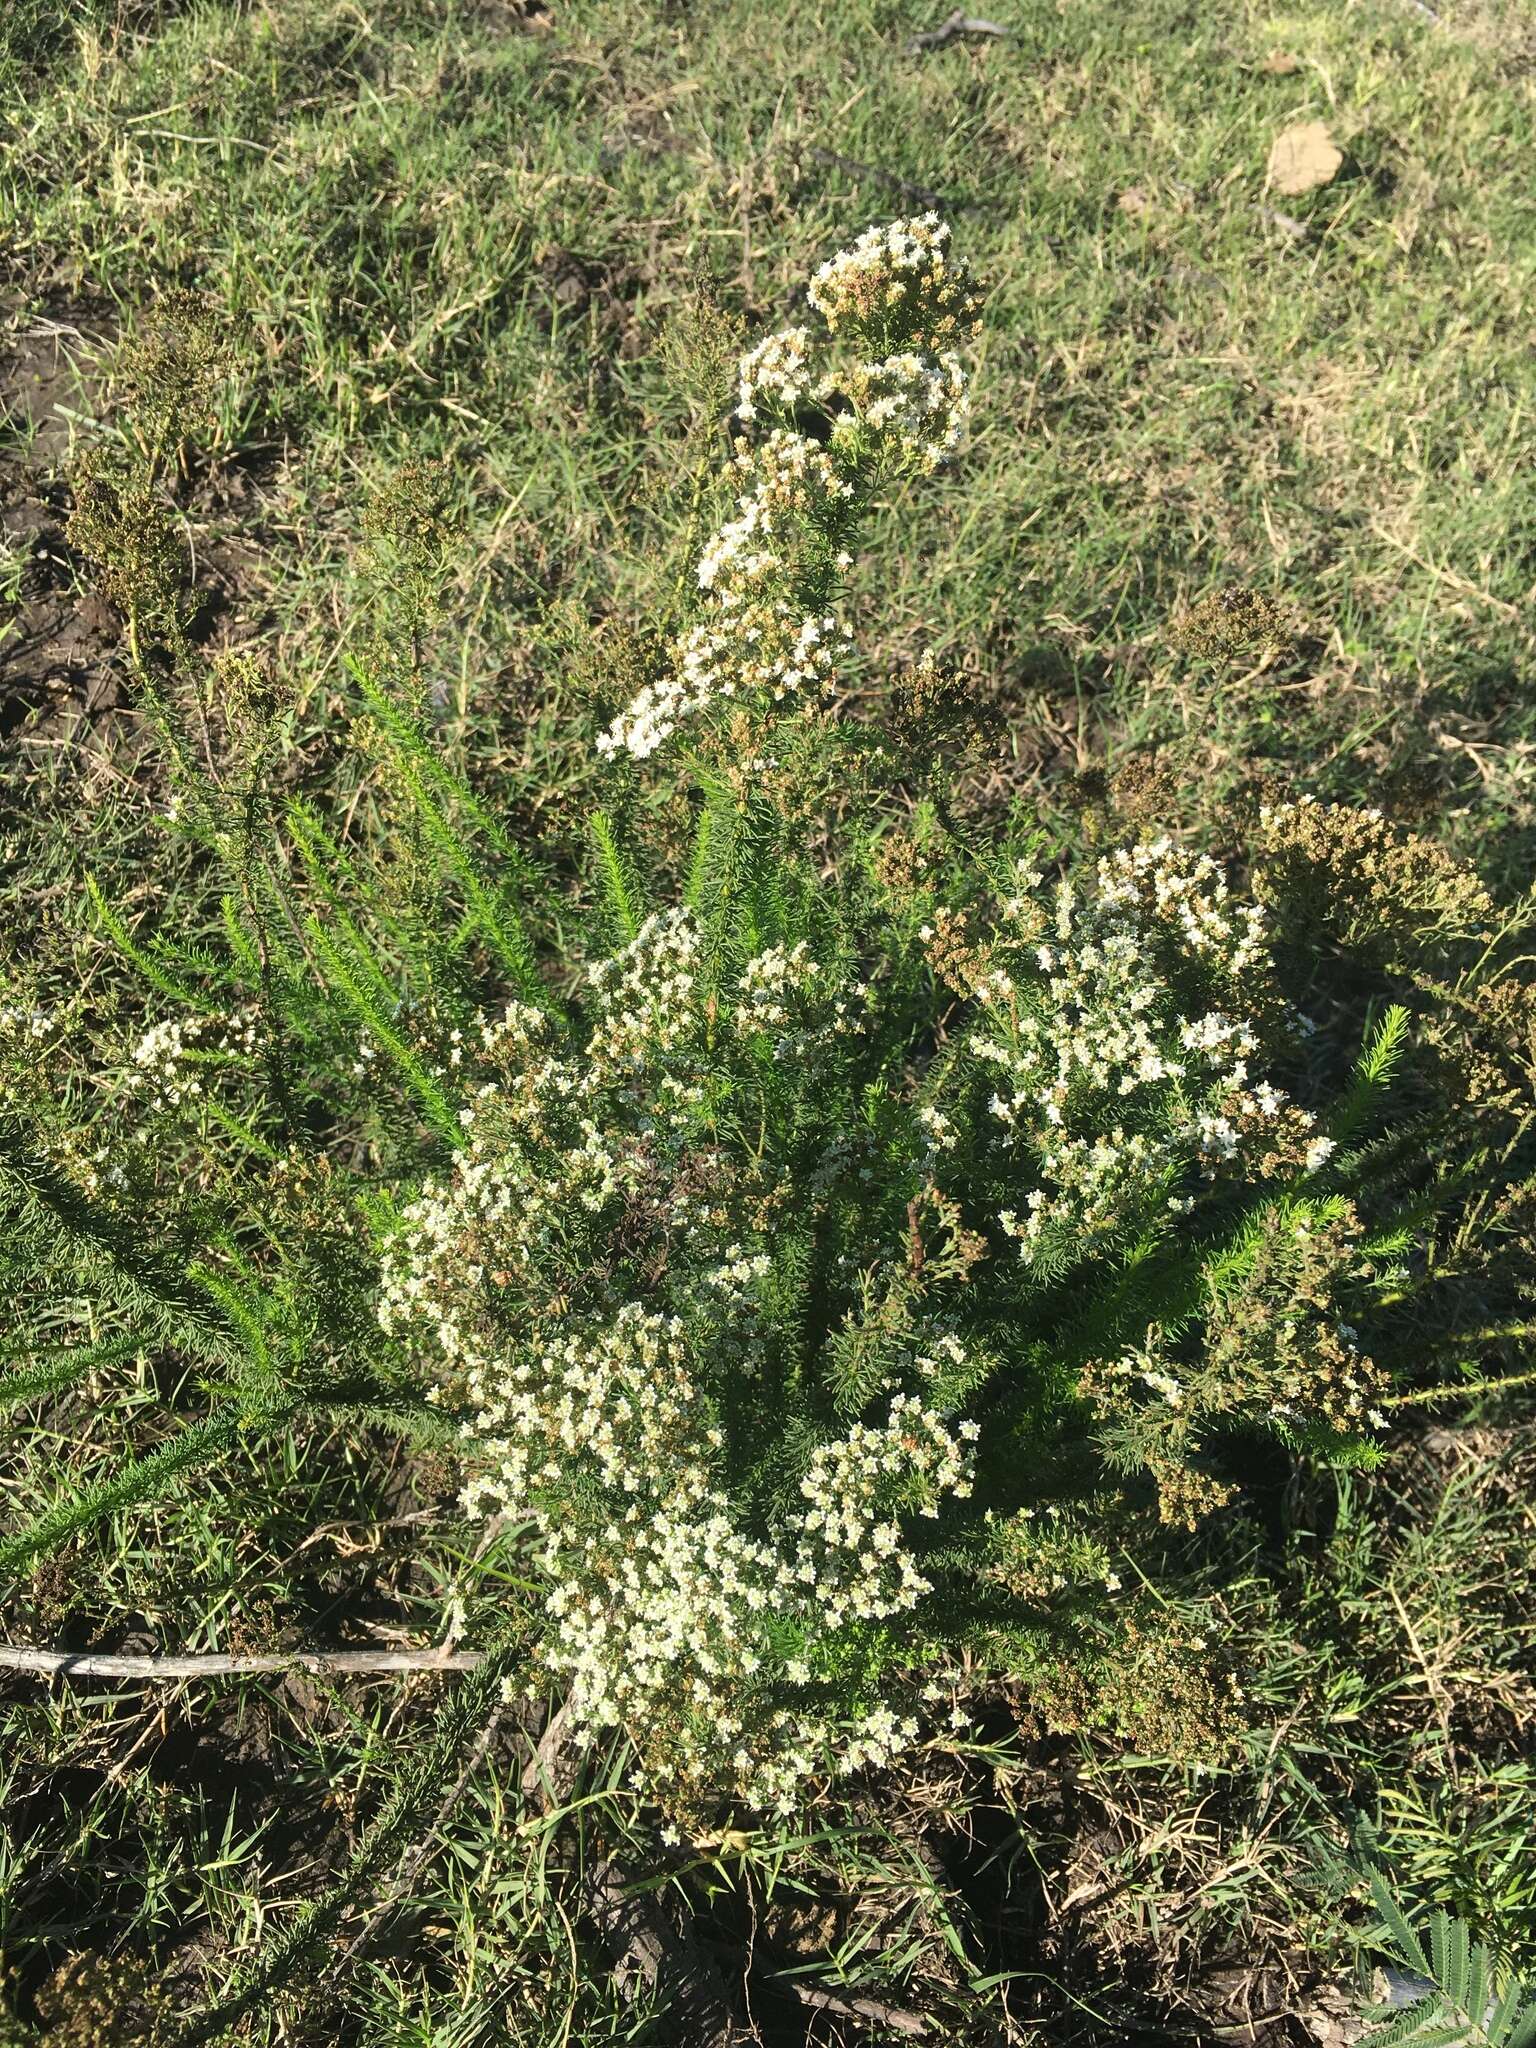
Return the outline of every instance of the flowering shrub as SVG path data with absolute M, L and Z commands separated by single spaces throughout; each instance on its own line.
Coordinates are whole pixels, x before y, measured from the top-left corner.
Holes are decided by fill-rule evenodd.
M 1246 875 L 1164 832 L 1052 843 L 1027 821 L 956 819 L 943 783 L 966 725 L 934 663 L 920 662 L 880 722 L 831 713 L 851 640 L 838 591 L 874 497 L 927 478 L 961 449 L 977 291 L 929 216 L 870 232 L 815 274 L 808 323 L 773 333 L 740 361 L 729 509 L 697 560 L 697 616 L 597 739 L 616 798 L 594 822 L 589 878 L 538 870 L 446 760 L 423 706 L 421 636 L 440 609 L 444 537 L 437 485 L 419 472 L 377 520 L 373 546 L 398 564 L 408 615 L 357 674 L 394 832 L 383 854 L 341 844 L 320 813 L 273 788 L 271 731 L 281 700 L 246 659 L 194 675 L 180 608 L 164 614 L 150 703 L 170 746 L 180 832 L 222 876 L 222 945 L 134 929 L 101 897 L 93 920 L 137 978 L 138 1002 L 52 1024 L 20 962 L 0 1003 L 12 1183 L 37 1284 L 89 1299 L 91 1346 L 131 1330 L 233 1392 L 239 1419 L 319 1400 L 419 1431 L 448 1419 L 471 1514 L 503 1514 L 525 1535 L 532 1588 L 525 1682 L 562 1689 L 583 1738 L 624 1730 L 643 1784 L 675 1811 L 797 1808 L 821 1778 L 884 1762 L 967 1710 L 960 1680 L 1005 1674 L 1045 1701 L 1144 1699 L 1146 1670 L 1185 1672 L 1168 1725 L 1230 1717 L 1233 1687 L 1183 1649 L 1158 1656 L 1136 1581 L 1154 1538 L 1233 1504 L 1255 1438 L 1314 1455 L 1367 1461 L 1404 1376 L 1501 1338 L 1527 1166 L 1530 990 L 1514 935 L 1474 876 L 1369 813 L 1276 805 L 1252 831 Z M 691 844 L 657 853 L 630 798 L 649 774 L 691 819 Z M 157 1452 L 102 1489 L 103 1513 L 187 1467 Z M 1432 1057 L 1391 1131 L 1380 1118 L 1412 1031 Z M 565 937 L 575 887 L 608 936 L 578 950 Z M 1369 960 L 1365 1005 L 1338 997 L 1345 946 Z M 198 744 L 176 732 L 178 687 L 195 697 Z M 155 633 L 152 590 L 135 616 L 146 649 Z
M 859 1190 L 891 1175 L 890 1140 L 858 1139 L 859 1108 L 889 1057 L 878 993 L 797 945 L 771 946 L 723 976 L 710 971 L 700 924 L 684 909 L 650 917 L 624 951 L 588 970 L 589 1020 L 575 1044 L 520 1004 L 480 1031 L 483 1078 L 463 1113 L 467 1138 L 448 1181 L 428 1183 L 385 1256 L 381 1323 L 411 1340 L 468 1419 L 474 1442 L 469 1502 L 532 1520 L 551 1591 L 541 1660 L 565 1681 L 586 1724 L 637 1729 L 677 1791 L 733 1785 L 745 1798 L 789 1807 L 804 1776 L 835 1756 L 841 1769 L 885 1757 L 917 1728 L 881 1697 L 850 1707 L 845 1679 L 892 1653 L 886 1624 L 930 1593 L 910 1531 L 968 1493 L 975 1421 L 956 1416 L 957 1396 L 976 1370 L 947 1319 L 907 1322 L 854 1403 L 839 1399 L 802 1317 L 849 1299 L 881 1250 L 879 1230 L 860 1229 Z M 772 1416 L 797 1420 L 801 1441 L 772 1446 L 762 1429 Z
M 1025 1212 L 1005 1211 L 999 1221 L 1029 1260 L 1075 1243 L 1079 1248 L 1164 1208 L 1187 1213 L 1194 1199 L 1182 1191 L 1192 1165 L 1205 1180 L 1234 1167 L 1262 1174 L 1322 1166 L 1334 1147 L 1312 1118 L 1250 1068 L 1260 1053 L 1260 1036 L 1248 1013 L 1273 1001 L 1273 975 L 1256 906 L 1232 903 L 1223 875 L 1208 856 L 1189 857 L 1165 840 L 1126 848 L 1099 861 L 1086 890 L 1063 878 L 1050 908 L 1038 898 L 1043 875 L 1020 864 L 1015 878 L 1027 892 L 1007 899 L 1002 927 L 969 978 L 982 1021 L 968 1044 L 999 1080 L 987 1106 L 1009 1144 L 1027 1158 Z
M 1216 864 L 1162 841 L 1122 849 L 1047 890 L 1041 870 L 1019 861 L 979 940 L 959 943 L 954 913 L 883 934 L 875 970 L 804 937 L 719 963 L 693 907 L 652 915 L 621 952 L 590 967 L 579 1028 L 520 1003 L 480 1027 L 476 1081 L 452 1172 L 407 1206 L 385 1257 L 381 1318 L 467 1420 L 470 1505 L 530 1521 L 549 1591 L 539 1662 L 564 1684 L 588 1729 L 624 1726 L 674 1801 L 720 1792 L 789 1810 L 810 1774 L 885 1759 L 920 1733 L 922 1696 L 966 1639 L 954 1636 L 954 1564 L 976 1561 L 1034 1490 L 1013 1465 L 1026 1408 L 1072 1395 L 1061 1370 L 1083 1341 L 1061 1299 L 1068 1268 L 1129 1353 L 1083 1361 L 1078 1391 L 1157 1482 L 1165 1519 L 1185 1521 L 1231 1493 L 1201 1466 L 1202 1429 L 1242 1420 L 1344 1445 L 1368 1436 L 1371 1375 L 1333 1296 L 1364 1258 L 1347 1206 L 1311 1190 L 1334 1144 L 1261 1070 L 1262 1046 L 1284 1029 L 1261 909 L 1233 898 Z M 930 958 L 965 996 L 974 1023 L 919 1081 L 908 1070 Z M 1148 1317 L 1152 1276 L 1205 1298 L 1183 1312 L 1203 1335 L 1176 1345 Z

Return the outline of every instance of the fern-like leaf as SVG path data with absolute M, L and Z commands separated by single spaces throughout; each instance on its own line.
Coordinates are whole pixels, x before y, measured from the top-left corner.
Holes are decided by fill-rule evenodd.
M 1401 1063 L 1408 1042 L 1410 1015 L 1405 1007 L 1393 1003 L 1383 1013 L 1358 1056 L 1348 1088 L 1329 1121 L 1329 1134 L 1337 1147 L 1343 1147 L 1375 1117 Z
M 1425 1980 L 1425 1992 L 1404 2010 L 1372 2014 L 1377 2023 L 1363 2038 L 1362 2048 L 1536 2048 L 1536 2005 L 1528 2002 L 1529 1989 L 1502 1969 L 1493 1950 L 1476 1938 L 1466 1923 L 1438 1908 L 1430 1915 L 1422 1935 L 1409 1921 L 1380 1873 L 1372 1872 L 1369 1886 L 1382 1923 L 1372 1938 L 1400 1966 Z
M 88 1487 L 35 1519 L 28 1527 L 0 1542 L 0 1581 L 8 1578 L 35 1556 L 52 1552 L 74 1535 L 121 1508 L 156 1498 L 184 1473 L 205 1468 L 233 1447 L 247 1427 L 269 1424 L 281 1418 L 281 1410 L 253 1411 L 232 1405 L 210 1417 L 187 1426 L 155 1450 L 126 1463 L 109 1478 Z
M 1385 1930 L 1394 1945 L 1397 1960 L 1406 1968 L 1411 1968 L 1426 1978 L 1430 1973 L 1430 1962 L 1419 1938 L 1399 1906 L 1385 1880 L 1378 1871 L 1370 1874 L 1370 1891 Z
M 590 831 L 596 855 L 597 879 L 601 898 L 616 950 L 633 942 L 644 920 L 645 890 L 632 856 L 606 813 L 598 810 L 590 819 Z

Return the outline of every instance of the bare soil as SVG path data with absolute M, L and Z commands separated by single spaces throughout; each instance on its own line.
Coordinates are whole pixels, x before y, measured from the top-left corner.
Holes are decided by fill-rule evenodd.
M 113 668 L 121 627 L 110 607 L 81 581 L 80 566 L 64 539 L 69 499 L 59 476 L 69 457 L 77 419 L 89 416 L 96 389 L 94 368 L 110 341 L 110 327 L 86 309 L 62 305 L 46 312 L 15 305 L 0 309 L 0 547 L 12 562 L 14 582 L 0 599 L 0 738 L 62 720 L 69 725 L 117 705 L 119 684 Z

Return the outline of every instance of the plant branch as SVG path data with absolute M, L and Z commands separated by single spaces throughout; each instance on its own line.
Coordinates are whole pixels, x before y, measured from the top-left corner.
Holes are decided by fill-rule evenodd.
M 301 1669 L 318 1674 L 369 1675 L 393 1672 L 471 1671 L 483 1662 L 482 1652 L 432 1648 L 413 1650 L 297 1650 L 285 1653 L 234 1655 L 218 1653 L 124 1655 L 111 1653 L 73 1652 L 0 1644 L 0 1668 L 46 1676 L 127 1678 L 150 1683 L 207 1677 L 256 1674 Z

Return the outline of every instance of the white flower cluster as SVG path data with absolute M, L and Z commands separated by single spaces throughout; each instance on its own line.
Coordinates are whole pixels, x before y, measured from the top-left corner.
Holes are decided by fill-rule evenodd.
M 742 1528 L 726 1492 L 713 1478 L 719 1429 L 698 1429 L 691 1447 L 675 1435 L 689 1403 L 702 1407 L 679 1359 L 680 1331 L 631 1305 L 592 1348 L 609 1361 L 632 1345 L 635 1366 L 622 1376 L 617 1403 L 632 1455 L 612 1455 L 615 1423 L 595 1373 L 582 1374 L 581 1429 L 562 1406 L 555 1429 L 537 1412 L 529 1418 L 541 1444 L 556 1436 L 561 1479 L 580 1477 L 584 1434 L 597 1449 L 605 1485 L 619 1493 L 607 1518 L 573 1519 L 560 1489 L 548 1500 L 499 1476 L 482 1484 L 482 1497 L 514 1513 L 531 1514 L 542 1536 L 552 1630 L 543 1654 L 566 1682 L 584 1728 L 627 1727 L 639 1738 L 667 1729 L 670 1766 L 698 1786 L 728 1785 L 754 1804 L 790 1812 L 807 1775 L 889 1757 L 916 1729 L 883 1707 L 849 1717 L 830 1711 L 816 1699 L 817 1647 L 848 1619 L 881 1620 L 912 1607 L 929 1588 L 907 1549 L 899 1519 L 880 1510 L 883 1497 L 899 1487 L 933 1513 L 943 1492 L 966 1489 L 967 1455 L 936 1414 L 898 1396 L 885 1423 L 818 1448 L 801 1489 L 813 1504 L 755 1537 Z M 655 1393 L 648 1372 L 663 1367 Z
M 951 1116 L 933 1104 L 922 1104 L 916 1112 L 917 1121 L 926 1133 L 929 1146 L 935 1153 L 953 1150 L 958 1143 L 959 1135 Z
M 757 419 L 759 400 L 766 400 L 777 409 L 788 410 L 811 396 L 809 371 L 811 340 L 809 328 L 799 326 L 772 332 L 739 360 L 738 371 L 739 399 L 736 416 L 745 422 Z
M 683 1323 L 628 1303 L 605 1325 L 541 1331 L 513 1355 L 472 1361 L 466 1384 L 478 1471 L 466 1491 L 466 1506 L 530 1519 L 539 1535 L 551 1627 L 542 1657 L 566 1682 L 584 1730 L 626 1726 L 640 1741 L 665 1732 L 671 1767 L 702 1788 L 727 1784 L 750 1802 L 789 1811 L 809 1774 L 888 1758 L 916 1729 L 883 1706 L 849 1717 L 816 1698 L 818 1647 L 846 1622 L 882 1620 L 912 1607 L 929 1589 L 903 1534 L 901 1508 L 935 1515 L 942 1496 L 968 1493 L 970 1423 L 952 1431 L 914 1396 L 896 1395 L 884 1420 L 816 1447 L 800 1489 L 807 1504 L 754 1537 L 741 1527 L 716 1472 L 725 1440 L 691 1368 Z
M 688 719 L 719 700 L 734 700 L 765 689 L 776 704 L 791 696 L 824 699 L 833 692 L 839 660 L 852 643 L 846 628 L 830 612 L 807 616 L 783 598 L 764 598 L 754 605 L 735 608 L 729 624 L 701 620 L 678 643 L 674 673 L 643 688 L 597 742 L 599 752 L 610 755 L 624 749 L 640 760 L 655 752 Z
M 465 1136 L 449 1184 L 430 1179 L 402 1214 L 402 1229 L 384 1258 L 381 1318 L 387 1330 L 425 1320 L 442 1358 L 467 1363 L 475 1353 L 457 1309 L 467 1274 L 473 1292 L 485 1277 L 500 1274 L 499 1288 L 522 1280 L 558 1248 L 573 1216 L 598 1216 L 612 1200 L 633 1195 L 647 1183 L 655 1141 L 690 1129 L 706 1101 L 706 1079 L 726 1050 L 708 1047 L 708 1004 L 701 987 L 702 936 L 690 911 L 682 907 L 649 917 L 629 945 L 588 969 L 590 1029 L 579 1057 L 555 1050 L 549 1018 L 528 1004 L 512 1003 L 500 1019 L 481 1022 L 479 1053 L 500 1077 L 481 1086 L 458 1115 Z M 762 1031 L 781 1026 L 776 1051 L 855 1034 L 866 1026 L 872 990 L 827 972 L 804 944 L 770 948 L 743 966 L 727 1015 L 742 1049 Z M 683 1190 L 673 1196 L 667 1222 L 684 1240 L 718 1249 L 719 1208 Z
M 250 1055 L 256 1048 L 258 1016 L 254 1009 L 243 1009 L 224 1016 L 164 1020 L 148 1028 L 130 1049 L 128 1086 L 143 1096 L 149 1111 L 159 1114 L 203 1093 L 202 1070 Z M 147 1142 L 147 1133 L 140 1132 L 140 1142 Z
M 417 1199 L 402 1210 L 401 1229 L 382 1259 L 379 1319 L 386 1332 L 414 1323 L 427 1325 L 441 1360 L 471 1371 L 478 1360 L 479 1288 L 486 1282 L 500 1291 L 526 1279 L 562 1240 L 573 1215 L 597 1216 L 611 1200 L 638 1185 L 645 1170 L 638 1138 L 602 1129 L 594 1118 L 595 1070 L 548 1055 L 505 1086 L 487 1082 L 459 1116 L 466 1135 L 448 1183 L 427 1179 Z
M 753 1301 L 755 1285 L 771 1273 L 772 1261 L 765 1252 L 748 1253 L 739 1242 L 726 1247 L 724 1264 L 706 1270 L 704 1277 L 707 1284 L 729 1298 L 734 1304 L 744 1306 Z
M 822 1625 L 833 1629 L 849 1619 L 877 1620 L 913 1606 L 931 1587 L 904 1549 L 899 1522 L 879 1507 L 893 1475 L 905 1474 L 923 1487 L 922 1513 L 936 1517 L 940 1496 L 967 1497 L 971 1491 L 965 1445 L 980 1433 L 975 1422 L 960 1422 L 953 1436 L 936 1415 L 912 1395 L 897 1394 L 882 1427 L 855 1424 L 846 1437 L 817 1447 L 799 1489 L 810 1505 L 787 1525 L 798 1538 L 795 1576 L 816 1591 Z
M 1211 956 L 1233 978 L 1255 968 L 1270 966 L 1263 910 L 1256 905 L 1234 901 L 1222 868 L 1208 855 L 1184 852 L 1165 837 L 1117 850 L 1098 865 L 1098 895 L 1105 908 L 1139 912 L 1173 928 L 1183 949 L 1194 956 Z
M 179 1104 L 185 1097 L 201 1092 L 201 1078 L 186 1068 L 187 1035 L 189 1027 L 178 1019 L 170 1019 L 151 1026 L 134 1045 L 130 1056 L 134 1070 L 133 1081 L 149 1094 L 152 1106 L 158 1108 Z
M 39 1006 L 32 1005 L 0 1004 L 0 1039 L 11 1038 L 17 1041 L 39 1041 L 47 1036 L 53 1021 L 49 1012 Z
M 843 516 L 854 493 L 854 483 L 820 444 L 799 433 L 779 428 L 751 447 L 740 446 L 734 462 L 738 472 L 752 480 L 752 487 L 738 497 L 738 516 L 722 525 L 703 550 L 696 576 L 702 590 L 717 591 L 722 609 L 728 614 L 744 610 L 757 590 L 783 576 L 787 562 L 805 533 L 825 530 Z
M 548 1585 L 543 1661 L 565 1682 L 584 1730 L 630 1729 L 660 1792 L 719 1794 L 788 1812 L 808 1775 L 886 1758 L 917 1731 L 887 1700 L 853 1706 L 838 1691 L 839 1634 L 907 1611 L 930 1590 L 911 1540 L 910 1522 L 969 1492 L 973 1423 L 951 1424 L 934 1404 L 935 1378 L 966 1363 L 965 1347 L 950 1333 L 885 1383 L 878 1412 L 807 1448 L 797 1497 L 743 1512 L 731 1476 L 760 1453 L 735 1405 L 760 1366 L 760 1290 L 771 1274 L 776 1182 L 760 1177 L 750 1150 L 724 1154 L 702 1108 L 709 1073 L 762 1061 L 762 1033 L 831 1039 L 871 992 L 817 961 L 806 943 L 766 948 L 710 1000 L 695 921 L 682 910 L 649 919 L 629 947 L 589 971 L 590 1031 L 582 1050 L 566 1056 L 542 1013 L 519 1004 L 480 1030 L 480 1053 L 501 1072 L 470 1099 L 452 1172 L 406 1209 L 383 1263 L 379 1322 L 405 1339 L 464 1416 L 471 1469 L 465 1504 L 531 1523 Z M 638 1274 L 659 1246 L 668 1279 L 642 1301 L 615 1245 L 644 1218 Z
M 1256 996 L 1270 966 L 1261 909 L 1233 901 L 1220 867 L 1163 839 L 1114 853 L 1099 862 L 1087 887 L 1063 880 L 1048 909 L 1039 899 L 1040 874 L 1019 867 L 1020 892 L 1005 907 L 1006 926 L 975 988 L 988 1022 L 971 1037 L 973 1053 L 999 1070 L 990 1109 L 1009 1142 L 1030 1154 L 1033 1180 L 1021 1208 L 1003 1211 L 999 1221 L 1029 1259 L 1049 1240 L 1080 1242 L 1146 1215 L 1159 1203 L 1177 1210 L 1189 1205 L 1179 1190 L 1191 1163 L 1204 1173 L 1279 1145 L 1302 1146 L 1297 1165 L 1312 1171 L 1329 1155 L 1330 1141 L 1312 1133 L 1312 1117 L 1251 1069 L 1261 1045 L 1251 1020 L 1213 1007 L 1189 1013 L 1187 990 L 1212 981 L 1235 996 L 1251 980 Z
M 747 963 L 740 976 L 733 1023 L 743 1040 L 758 1032 L 773 1033 L 773 1056 L 779 1060 L 812 1051 L 827 1033 L 844 1036 L 847 1026 L 849 997 L 867 999 L 869 992 L 865 986 L 834 996 L 830 1012 L 820 998 L 824 967 L 811 956 L 808 942 L 802 941 L 791 948 L 771 947 Z
M 856 365 L 846 374 L 846 388 L 856 410 L 834 430 L 834 439 L 844 432 L 873 427 L 894 437 L 911 459 L 924 469 L 934 470 L 952 459 L 963 448 L 970 412 L 967 375 L 956 352 L 946 350 L 934 356 L 909 351 Z
M 866 230 L 854 243 L 821 265 L 808 286 L 808 298 L 834 335 L 851 328 L 861 335 L 923 331 L 942 343 L 974 328 L 978 300 L 967 274 L 949 256 L 950 228 L 934 212 Z
M 701 1028 L 701 1005 L 695 1000 L 702 940 L 697 924 L 688 909 L 678 908 L 649 917 L 631 943 L 615 955 L 588 968 L 588 986 L 595 1000 L 596 1018 L 587 1049 L 595 1081 L 613 1073 L 641 1071 L 659 1055 L 673 1051 Z
M 707 541 L 696 574 L 709 609 L 677 642 L 668 674 L 642 688 L 597 741 L 598 752 L 646 758 L 688 721 L 720 702 L 762 706 L 823 702 L 832 695 L 851 638 L 830 601 L 834 582 L 853 560 L 843 541 L 869 479 L 886 463 L 932 469 L 950 458 L 962 444 L 968 409 L 965 372 L 951 344 L 974 325 L 975 293 L 946 255 L 948 229 L 931 216 L 869 233 L 820 272 L 810 295 L 833 337 L 850 328 L 877 345 L 901 344 L 880 358 L 816 371 L 811 330 L 796 326 L 771 334 L 740 359 L 737 420 L 755 428 L 775 414 L 778 422 L 736 442 L 732 465 L 744 483 L 734 512 Z M 810 402 L 829 409 L 834 417 L 827 446 L 806 436 L 793 423 L 796 408 Z M 865 319 L 854 310 L 867 300 L 873 310 Z

